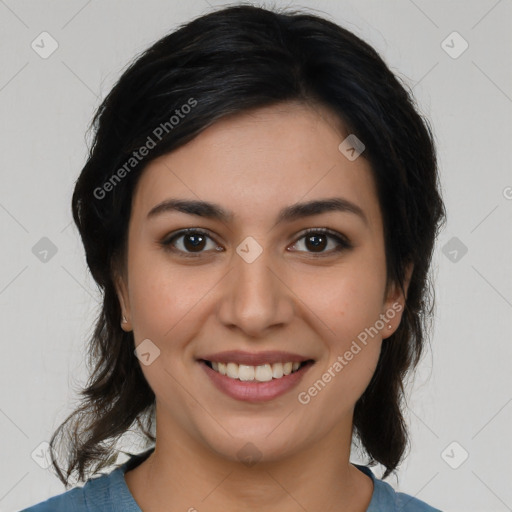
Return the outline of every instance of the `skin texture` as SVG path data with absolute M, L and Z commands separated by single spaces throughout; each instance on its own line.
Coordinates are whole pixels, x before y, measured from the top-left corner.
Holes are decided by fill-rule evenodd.
M 160 356 L 142 370 L 157 399 L 157 441 L 155 453 L 125 476 L 130 491 L 144 512 L 189 510 L 193 507 L 199 511 L 256 510 L 263 512 L 366 510 L 373 491 L 372 481 L 349 462 L 354 406 L 374 374 L 383 339 L 391 335 L 401 322 L 399 312 L 361 350 L 307 405 L 300 404 L 296 396 L 317 381 L 349 348 L 358 335 L 398 303 L 404 305 L 404 297 L 395 285 L 387 288 L 382 219 L 370 166 L 362 156 L 351 162 L 337 148 L 347 134 L 332 113 L 320 107 L 288 103 L 238 114 L 218 121 L 186 145 L 149 163 L 135 190 L 129 227 L 126 265 L 117 281 L 118 297 L 127 321 L 122 328 L 133 331 L 136 345 L 149 338 L 160 350 Z M 216 389 L 196 359 L 204 354 L 233 349 L 255 352 L 270 350 L 290 351 L 316 360 L 297 387 L 273 400 L 256 404 L 235 400 Z M 235 216 L 229 224 L 180 212 L 168 212 L 148 220 L 147 213 L 156 205 L 169 197 L 211 201 L 231 210 Z M 358 205 L 367 220 L 351 212 L 329 212 L 275 225 L 278 210 L 294 203 L 339 196 Z M 337 240 L 330 238 L 317 251 L 303 234 L 307 228 L 329 228 L 348 238 L 354 247 L 336 252 Z M 194 258 L 178 252 L 195 250 L 186 235 L 174 240 L 175 253 L 161 244 L 183 228 L 200 228 L 211 233 Z M 264 251 L 254 262 L 248 264 L 235 250 L 248 235 L 254 238 Z M 240 462 L 236 453 L 250 441 L 262 456 L 258 463 L 250 467 Z

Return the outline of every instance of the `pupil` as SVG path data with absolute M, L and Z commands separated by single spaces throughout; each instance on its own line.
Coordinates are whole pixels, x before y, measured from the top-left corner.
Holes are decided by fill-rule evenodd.
M 191 248 L 194 249 L 200 248 L 201 243 L 204 243 L 204 236 L 202 235 L 195 235 L 191 234 L 193 235 L 186 235 L 185 238 L 185 245 L 187 249 L 187 250 Z M 197 242 L 187 243 L 187 242 L 195 239 L 196 241 Z
M 204 239 L 203 235 L 190 235 L 185 235 L 185 245 L 187 248 L 187 250 L 191 248 L 194 249 L 202 248 L 200 245 L 204 243 Z M 323 249 L 326 241 L 326 237 L 322 235 L 310 235 L 307 239 L 306 244 L 311 246 L 307 248 L 319 249 Z M 313 239 L 320 239 L 321 241 L 314 242 Z
M 325 242 L 326 238 L 324 235 L 311 235 L 307 238 L 306 242 L 307 244 L 312 241 L 311 240 L 316 238 L 318 239 L 322 239 L 322 242 L 320 242 L 312 243 L 312 247 L 315 249 L 321 248 L 321 249 L 325 248 L 323 246 Z

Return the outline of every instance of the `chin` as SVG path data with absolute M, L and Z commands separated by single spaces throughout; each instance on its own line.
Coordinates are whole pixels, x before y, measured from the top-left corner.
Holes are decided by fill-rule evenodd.
M 291 455 L 297 450 L 298 446 L 290 438 L 289 433 L 285 432 L 275 432 L 269 436 L 269 433 L 276 427 L 276 423 L 271 426 L 265 425 L 266 428 L 260 429 L 256 432 L 238 431 L 227 430 L 234 436 L 232 437 L 224 431 L 225 435 L 220 438 L 213 439 L 206 437 L 204 440 L 208 446 L 215 454 L 228 461 L 233 462 L 240 462 L 248 466 L 261 462 L 273 462 L 282 460 Z

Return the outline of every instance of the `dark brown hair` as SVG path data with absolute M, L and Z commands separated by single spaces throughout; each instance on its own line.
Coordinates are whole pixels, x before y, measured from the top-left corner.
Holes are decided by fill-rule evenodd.
M 414 264 L 401 325 L 383 346 L 374 376 L 355 406 L 353 430 L 372 465 L 377 461 L 386 467 L 385 478 L 396 468 L 404 455 L 409 437 L 402 413 L 405 378 L 420 360 L 434 303 L 428 273 L 435 239 L 446 212 L 439 192 L 435 147 L 429 124 L 417 110 L 411 92 L 397 79 L 374 49 L 351 32 L 324 18 L 303 12 L 238 5 L 218 10 L 197 18 L 157 41 L 129 66 L 99 107 L 93 119 L 94 137 L 88 159 L 76 183 L 72 201 L 73 216 L 85 248 L 87 264 L 102 293 L 103 303 L 89 344 L 90 379 L 81 393 L 81 405 L 57 428 L 50 443 L 55 470 L 66 486 L 75 470 L 80 481 L 117 461 L 116 441 L 132 427 L 143 434 L 149 447 L 153 442 L 155 396 L 144 377 L 134 350 L 134 337 L 120 328 L 121 312 L 113 277 L 123 264 L 133 191 L 146 163 L 189 142 L 204 129 L 226 115 L 289 101 L 324 105 L 338 117 L 344 126 L 367 146 L 363 155 L 371 164 L 383 217 L 388 281 L 404 285 L 406 266 Z M 66 464 L 59 464 L 53 452 L 59 438 L 66 455 Z M 149 146 L 150 138 L 154 147 L 142 158 L 140 148 Z

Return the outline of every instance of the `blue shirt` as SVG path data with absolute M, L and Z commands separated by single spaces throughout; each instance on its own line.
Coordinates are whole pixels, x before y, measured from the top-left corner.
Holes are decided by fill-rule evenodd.
M 133 455 L 123 464 L 110 473 L 89 479 L 83 487 L 77 487 L 26 509 L 20 512 L 142 512 L 131 494 L 124 478 L 124 473 L 134 468 L 143 462 L 152 453 L 154 447 L 145 452 L 137 455 Z M 369 467 L 355 464 L 353 465 L 372 478 L 374 490 L 367 512 L 441 512 L 440 510 L 432 507 L 420 500 L 404 493 L 397 492 L 387 483 L 376 478 Z

